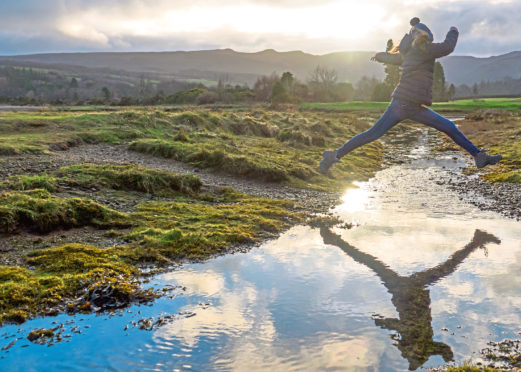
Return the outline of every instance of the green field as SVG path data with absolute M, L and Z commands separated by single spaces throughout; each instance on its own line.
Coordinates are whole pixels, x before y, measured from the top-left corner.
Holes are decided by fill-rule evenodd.
M 521 98 L 486 98 L 482 99 L 476 99 L 458 100 L 450 102 L 436 102 L 431 106 L 434 110 L 446 112 L 468 112 L 480 109 L 496 109 L 514 111 L 521 110 Z M 300 105 L 300 109 L 307 110 L 336 111 L 346 112 L 351 111 L 366 111 L 383 112 L 390 102 L 350 101 L 348 102 L 318 103 L 304 103 Z

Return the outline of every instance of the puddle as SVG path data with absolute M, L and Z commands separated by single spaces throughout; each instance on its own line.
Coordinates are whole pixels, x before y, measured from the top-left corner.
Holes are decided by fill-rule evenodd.
M 412 370 L 438 366 L 451 359 L 461 363 L 469 359 L 479 360 L 478 351 L 486 347 L 487 342 L 521 337 L 521 224 L 492 212 L 485 212 L 465 203 L 442 183 L 464 163 L 458 157 L 439 155 L 429 157 L 429 146 L 421 135 L 408 154 L 409 162 L 380 171 L 375 178 L 347 192 L 334 213 L 355 226 L 351 229 L 295 227 L 278 238 L 248 252 L 224 256 L 205 263 L 187 265 L 178 270 L 156 277 L 151 285 L 169 285 L 185 287 L 170 298 L 162 298 L 150 306 L 136 306 L 112 316 L 82 315 L 37 319 L 20 326 L 8 326 L 0 329 L 0 346 L 4 347 L 17 338 L 21 338 L 9 349 L 0 351 L 0 369 L 5 370 L 192 370 L 196 371 L 227 370 L 342 370 L 379 371 Z M 81 331 L 50 347 L 32 344 L 25 338 L 29 330 L 42 327 L 49 328 L 66 322 L 64 334 L 73 333 L 72 328 L 78 326 Z M 165 313 L 173 317 L 147 331 L 134 326 L 141 319 L 157 319 Z

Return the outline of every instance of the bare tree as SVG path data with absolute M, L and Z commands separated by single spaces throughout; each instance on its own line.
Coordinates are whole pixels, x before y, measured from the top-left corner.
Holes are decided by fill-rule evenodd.
M 334 91 L 334 88 L 337 82 L 338 76 L 337 72 L 333 69 L 329 69 L 326 67 L 321 67 L 319 64 L 312 72 L 309 79 L 309 85 L 315 98 L 329 99 Z
M 259 77 L 255 83 L 254 88 L 253 88 L 256 99 L 260 101 L 268 101 L 272 92 L 274 86 L 279 80 L 279 76 L 274 73 L 269 76 L 263 76 Z

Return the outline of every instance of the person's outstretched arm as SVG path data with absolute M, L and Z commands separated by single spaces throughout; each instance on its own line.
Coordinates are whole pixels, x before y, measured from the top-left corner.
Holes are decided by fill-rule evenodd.
M 402 54 L 398 53 L 379 52 L 374 55 L 370 60 L 375 61 L 386 64 L 401 65 L 403 61 Z
M 446 36 L 445 40 L 441 43 L 432 43 L 426 46 L 427 51 L 432 58 L 439 58 L 448 55 L 454 51 L 458 39 L 459 33 L 458 29 L 455 27 L 451 27 L 449 31 Z
M 379 276 L 383 283 L 389 290 L 397 284 L 400 278 L 398 274 L 381 262 L 375 257 L 369 254 L 363 252 L 352 246 L 346 242 L 338 235 L 334 233 L 326 226 L 322 226 L 319 230 L 325 244 L 331 245 L 335 245 L 349 255 L 353 260 L 366 266 L 375 272 Z
M 420 284 L 425 286 L 433 284 L 439 280 L 453 273 L 457 268 L 473 251 L 490 243 L 500 244 L 501 242 L 497 237 L 493 235 L 480 230 L 476 230 L 470 243 L 463 248 L 454 253 L 451 257 L 444 262 L 430 269 L 415 273 L 409 277 Z

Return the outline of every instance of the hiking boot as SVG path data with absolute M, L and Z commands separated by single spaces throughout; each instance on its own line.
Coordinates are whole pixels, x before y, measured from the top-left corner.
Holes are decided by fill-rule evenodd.
M 340 161 L 336 156 L 336 151 L 329 150 L 325 150 L 323 154 L 323 158 L 320 162 L 320 166 L 319 166 L 321 174 L 326 174 L 331 166 L 335 163 L 339 162 Z
M 493 165 L 497 163 L 502 159 L 502 155 L 501 154 L 495 155 L 490 155 L 483 149 L 481 149 L 475 156 L 475 163 L 477 168 L 480 169 L 486 166 L 487 165 Z

